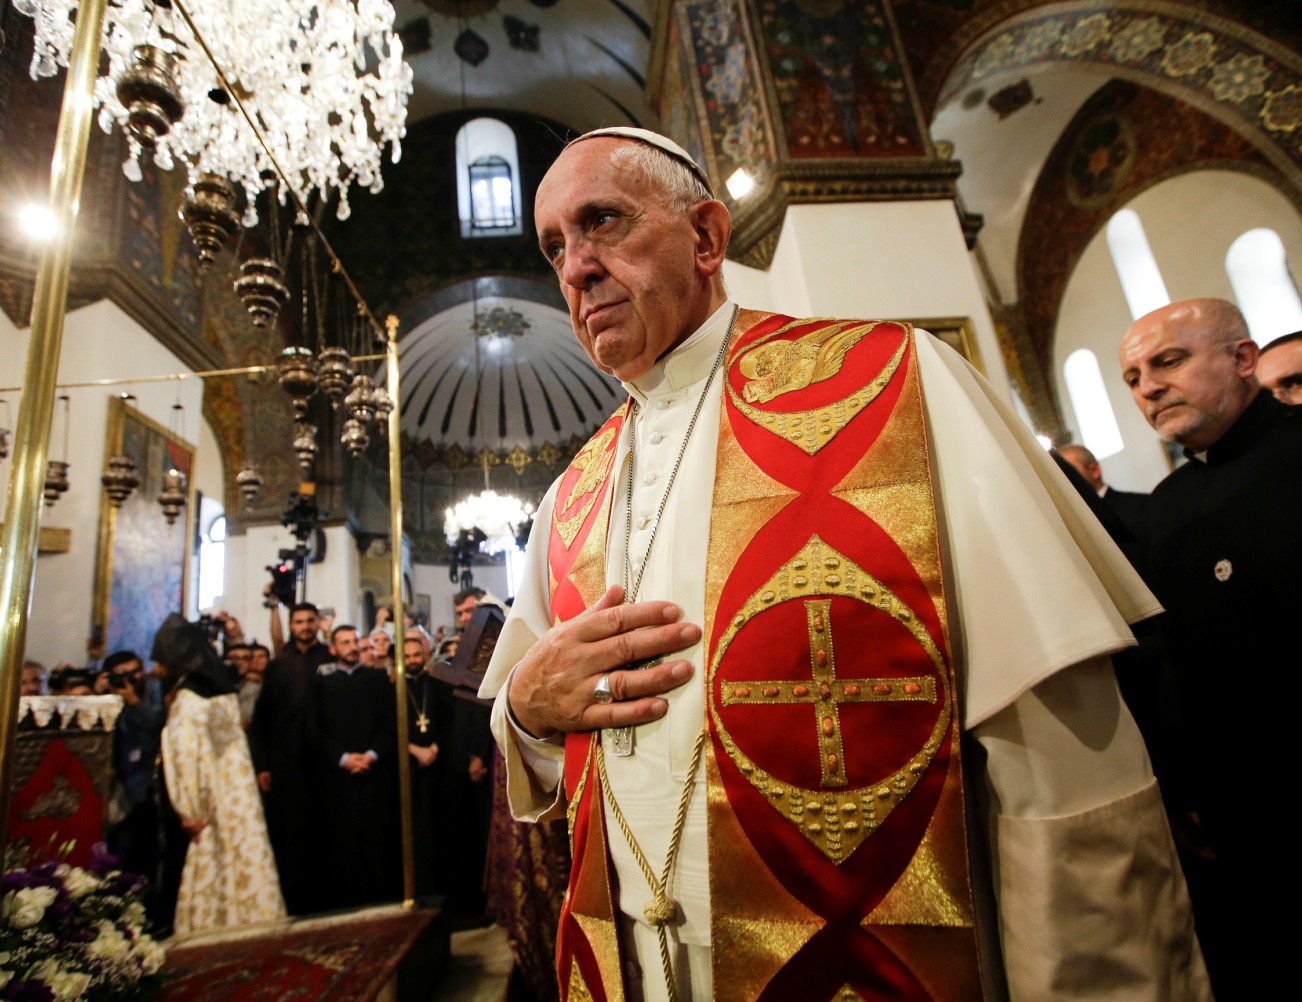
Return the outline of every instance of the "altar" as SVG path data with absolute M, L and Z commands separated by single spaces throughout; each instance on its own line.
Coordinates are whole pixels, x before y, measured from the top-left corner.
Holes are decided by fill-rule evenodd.
M 96 843 L 103 841 L 106 816 L 113 794 L 113 729 L 124 702 L 118 695 L 93 696 L 21 696 L 19 707 L 12 790 L 8 819 L 10 848 L 32 859 L 63 857 L 72 865 L 85 866 Z

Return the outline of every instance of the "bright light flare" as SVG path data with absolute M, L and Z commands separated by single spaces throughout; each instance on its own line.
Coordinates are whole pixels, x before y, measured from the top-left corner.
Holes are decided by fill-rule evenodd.
M 53 238 L 58 233 L 58 227 L 55 215 L 47 206 L 35 204 L 27 204 L 18 211 L 18 223 L 25 234 L 34 240 L 44 242 Z
M 753 189 L 754 181 L 750 174 L 743 168 L 738 168 L 726 181 L 726 186 L 733 199 L 741 199 Z

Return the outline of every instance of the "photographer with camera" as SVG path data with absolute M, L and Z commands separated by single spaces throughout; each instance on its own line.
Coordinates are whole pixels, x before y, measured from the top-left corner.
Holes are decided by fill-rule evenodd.
M 147 679 L 143 663 L 135 652 L 122 649 L 105 658 L 101 674 L 108 679 L 110 693 L 122 697 L 124 706 L 114 725 L 113 756 L 115 780 L 109 808 L 106 840 L 111 852 L 120 858 L 124 870 L 150 875 L 156 874 L 161 856 L 156 776 L 156 764 L 165 717 L 160 686 L 156 680 Z M 157 921 L 156 903 L 158 882 L 152 880 L 145 902 L 151 918 Z

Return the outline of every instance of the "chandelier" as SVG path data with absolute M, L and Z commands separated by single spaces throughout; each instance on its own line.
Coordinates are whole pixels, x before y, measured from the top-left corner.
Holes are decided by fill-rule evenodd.
M 349 189 L 353 183 L 377 193 L 383 186 L 380 170 L 382 146 L 391 144 L 391 161 L 399 161 L 413 72 L 402 59 L 402 44 L 393 31 L 394 11 L 389 0 L 225 0 L 182 4 L 177 0 L 109 0 L 102 47 L 107 55 L 107 72 L 96 81 L 95 98 L 101 129 L 126 128 L 129 148 L 123 171 L 133 182 L 142 179 L 141 156 L 152 144 L 154 163 L 164 171 L 182 162 L 192 187 L 203 173 L 225 177 L 244 188 L 248 207 L 242 220 L 246 226 L 257 225 L 255 197 L 275 177 L 272 161 L 231 98 L 237 97 L 257 123 L 276 161 L 303 202 L 315 190 L 327 201 L 338 188 L 338 219 L 350 216 Z M 35 42 L 31 71 L 33 78 L 53 76 L 70 58 L 78 0 L 15 0 L 14 8 L 35 20 Z M 161 79 L 166 98 L 145 134 L 128 125 L 131 92 L 119 86 L 125 75 L 135 80 L 143 73 Z M 213 63 L 220 66 L 230 90 L 223 84 Z
M 465 499 L 446 509 L 444 527 L 448 545 L 456 547 L 462 533 L 467 532 L 474 538 L 477 530 L 484 537 L 478 545 L 482 552 L 493 554 L 514 550 L 517 546 L 517 536 L 521 526 L 528 525 L 534 510 L 532 506 L 511 495 L 500 495 L 489 488 L 480 493 Z

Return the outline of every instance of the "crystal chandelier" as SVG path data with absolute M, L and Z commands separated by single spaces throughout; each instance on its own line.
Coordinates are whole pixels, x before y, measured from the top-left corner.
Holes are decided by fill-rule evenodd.
M 514 550 L 517 546 L 517 534 L 520 527 L 527 524 L 532 517 L 534 507 L 511 495 L 500 495 L 490 489 L 459 502 L 446 510 L 444 526 L 447 543 L 455 547 L 462 532 L 468 532 L 473 536 L 477 529 L 486 537 L 480 544 L 481 551 L 492 554 Z
M 394 163 L 399 159 L 413 72 L 402 59 L 402 44 L 393 31 L 394 12 L 389 0 L 224 0 L 183 6 L 238 99 L 255 119 L 277 162 L 302 201 L 314 190 L 327 200 L 339 189 L 338 219 L 350 216 L 349 189 L 353 182 L 376 193 L 382 188 L 381 149 L 388 142 Z M 154 162 L 165 171 L 182 162 L 192 187 L 204 173 L 227 178 L 244 189 L 248 206 L 242 222 L 256 225 L 255 197 L 273 178 L 273 163 L 223 86 L 210 59 L 172 0 L 110 0 L 103 39 L 108 71 L 96 81 L 95 98 L 100 125 L 107 133 L 116 125 L 127 130 L 129 153 L 123 172 L 133 181 L 141 180 L 140 155 L 152 141 Z M 127 129 L 129 112 L 120 99 L 119 81 L 148 57 L 153 71 L 174 65 L 182 115 L 157 135 L 140 135 L 138 127 Z M 35 42 L 31 71 L 33 78 L 53 76 L 70 58 L 77 0 L 15 0 L 15 8 L 35 20 Z M 159 61 L 153 50 L 172 58 Z

